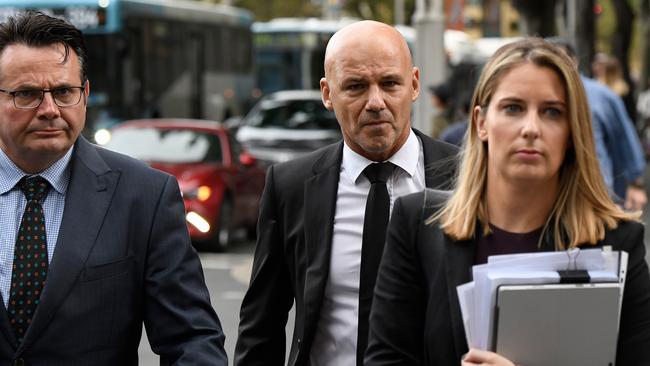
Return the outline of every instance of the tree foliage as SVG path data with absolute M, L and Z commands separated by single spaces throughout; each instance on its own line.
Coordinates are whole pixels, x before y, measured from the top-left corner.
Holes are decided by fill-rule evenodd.
M 345 2 L 344 9 L 345 13 L 353 17 L 356 17 L 364 19 L 371 19 L 391 24 L 395 23 L 394 14 L 394 6 L 395 0 L 348 0 Z M 405 24 L 411 24 L 411 15 L 413 14 L 415 7 L 415 0 L 404 0 L 404 4 Z
M 291 0 L 273 1 L 267 0 L 263 1 L 255 0 L 235 0 L 231 3 L 235 6 L 247 9 L 251 11 L 255 14 L 255 20 L 260 21 L 267 21 L 274 18 L 281 17 L 320 17 L 322 12 L 320 6 L 312 1 L 298 0 Z
M 259 21 L 265 21 L 279 17 L 320 17 L 322 14 L 322 8 L 320 4 L 330 0 L 284 0 L 278 1 L 268 0 L 264 1 L 254 0 L 233 0 L 232 5 L 250 10 L 255 14 L 255 18 Z M 344 16 L 353 17 L 363 19 L 372 19 L 388 23 L 394 23 L 394 6 L 395 0 L 347 0 L 340 2 L 344 5 L 341 10 Z M 404 5 L 405 23 L 410 24 L 412 15 L 415 8 L 415 0 L 404 0 Z
M 556 0 L 537 1 L 519 0 L 512 0 L 512 5 L 519 13 L 522 18 L 523 33 L 543 37 L 549 37 L 556 34 L 554 21 Z

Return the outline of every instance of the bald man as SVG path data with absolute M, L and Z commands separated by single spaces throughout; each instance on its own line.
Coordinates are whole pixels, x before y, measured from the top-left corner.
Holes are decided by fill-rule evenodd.
M 411 106 L 418 96 L 420 89 L 418 68 L 413 67 L 409 49 L 402 35 L 391 26 L 372 21 L 361 21 L 345 27 L 331 37 L 326 50 L 325 75 L 320 82 L 323 104 L 334 111 L 342 131 L 343 140 L 295 160 L 269 167 L 258 223 L 258 236 L 250 285 L 242 304 L 234 365 L 283 365 L 285 360 L 285 329 L 289 311 L 295 302 L 296 317 L 288 365 L 330 366 L 361 365 L 366 344 L 369 300 L 359 298 L 360 288 L 373 288 L 377 272 L 361 274 L 365 209 L 371 185 L 363 170 L 374 163 L 390 162 L 391 171 L 385 184 L 391 207 L 396 197 L 426 188 L 449 188 L 455 164 L 456 147 L 430 139 L 410 126 Z M 377 264 L 363 254 L 364 267 L 375 268 Z M 373 261 L 378 262 L 385 236 L 383 230 L 380 251 Z

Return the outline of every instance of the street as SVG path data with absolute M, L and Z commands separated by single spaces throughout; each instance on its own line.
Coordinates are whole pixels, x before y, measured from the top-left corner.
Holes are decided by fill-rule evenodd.
M 239 310 L 243 296 L 246 290 L 251 268 L 254 243 L 242 243 L 233 249 L 231 253 L 220 254 L 210 253 L 200 253 L 202 263 L 211 298 L 212 303 L 219 317 L 226 336 L 226 348 L 228 355 L 229 363 L 232 364 L 239 317 Z M 147 366 L 157 366 L 160 358 L 151 351 L 144 331 L 139 351 L 140 365 Z
M 207 283 L 211 296 L 212 303 L 220 319 L 226 335 L 226 349 L 231 366 L 233 357 L 239 318 L 239 310 L 249 279 L 254 248 L 254 242 L 239 243 L 230 253 L 221 254 L 209 253 L 200 253 Z M 159 366 L 158 356 L 151 351 L 145 334 L 143 337 L 139 348 L 140 366 Z M 646 261 L 650 260 L 649 250 L 650 236 L 650 230 L 646 230 L 645 234 L 646 252 Z M 290 314 L 287 330 L 287 338 L 290 339 L 292 324 L 292 314 Z M 650 222 L 650 210 L 645 210 L 643 220 L 646 225 Z
M 228 253 L 221 254 L 211 253 L 200 253 L 201 260 L 210 294 L 212 303 L 219 317 L 226 336 L 226 349 L 230 365 L 232 363 L 239 319 L 239 309 L 248 284 L 252 263 L 254 247 L 254 242 L 239 243 Z M 140 365 L 145 366 L 159 366 L 159 357 L 152 352 L 143 329 L 143 335 L 139 349 Z M 291 313 L 288 328 L 288 333 L 290 337 L 293 323 Z

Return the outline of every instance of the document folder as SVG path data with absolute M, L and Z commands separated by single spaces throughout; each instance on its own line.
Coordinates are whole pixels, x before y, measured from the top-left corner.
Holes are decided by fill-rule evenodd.
M 503 285 L 498 287 L 491 349 L 518 364 L 529 366 L 613 366 L 615 362 L 622 291 L 622 282 L 606 283 L 554 284 L 520 285 Z
M 614 365 L 621 308 L 627 268 L 628 254 L 623 251 L 612 251 L 610 246 L 600 248 L 574 249 L 564 252 L 543 252 L 490 256 L 487 264 L 475 265 L 472 270 L 473 281 L 457 287 L 464 328 L 469 348 L 495 351 L 509 358 L 517 364 L 528 366 L 542 365 L 547 366 Z

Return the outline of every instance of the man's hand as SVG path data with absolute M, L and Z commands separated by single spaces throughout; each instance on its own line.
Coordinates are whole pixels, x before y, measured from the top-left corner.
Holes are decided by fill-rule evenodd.
M 647 196 L 646 192 L 644 188 L 633 185 L 629 185 L 626 191 L 626 195 L 624 205 L 624 209 L 634 211 L 639 210 L 643 210 L 647 202 Z
M 516 365 L 504 357 L 492 352 L 487 351 L 483 351 L 475 349 L 470 349 L 470 351 L 465 355 L 461 361 L 461 366 L 476 366 L 480 365 L 489 366 L 516 366 Z

